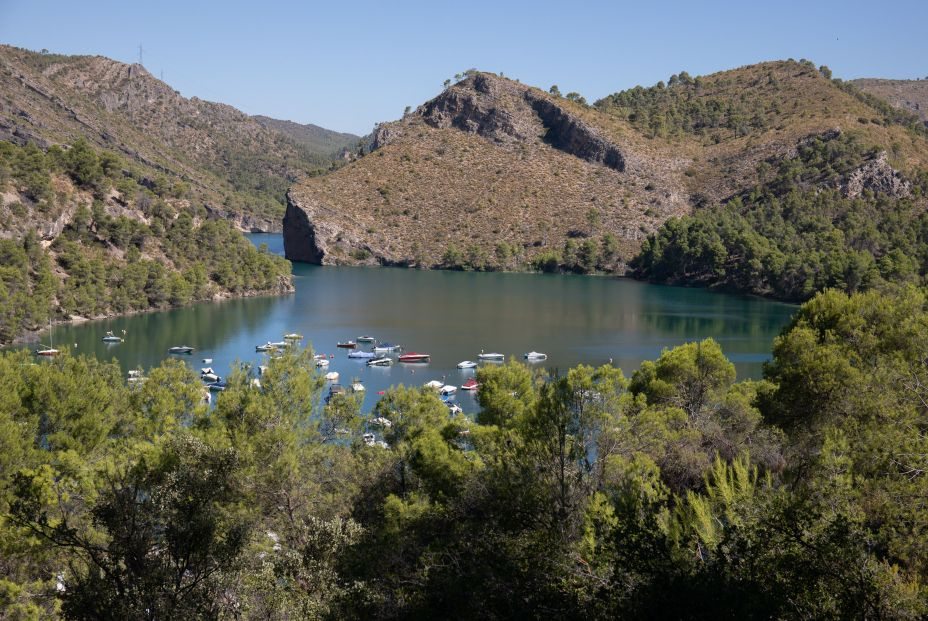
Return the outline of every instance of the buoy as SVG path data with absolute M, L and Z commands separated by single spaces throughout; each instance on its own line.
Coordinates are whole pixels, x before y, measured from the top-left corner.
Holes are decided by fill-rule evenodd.
M 384 395 L 385 393 L 385 391 L 378 391 L 377 395 Z

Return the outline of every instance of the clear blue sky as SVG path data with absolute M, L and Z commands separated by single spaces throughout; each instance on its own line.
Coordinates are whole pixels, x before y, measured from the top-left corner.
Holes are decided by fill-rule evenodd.
M 406 105 L 415 106 L 438 93 L 444 79 L 473 66 L 546 88 L 555 83 L 564 91 L 577 90 L 591 100 L 637 84 L 650 85 L 684 69 L 695 76 L 763 60 L 804 57 L 832 68 L 836 77 L 916 78 L 928 76 L 928 0 L 883 1 L 758 1 L 625 2 L 466 0 L 461 2 L 369 0 L 214 2 L 164 0 L 103 2 L 87 0 L 0 0 L 0 42 L 61 53 L 99 54 L 127 62 L 137 61 L 139 42 L 144 46 L 144 65 L 185 95 L 229 103 L 247 112 L 317 124 L 337 130 L 367 133 L 377 121 L 397 119 Z

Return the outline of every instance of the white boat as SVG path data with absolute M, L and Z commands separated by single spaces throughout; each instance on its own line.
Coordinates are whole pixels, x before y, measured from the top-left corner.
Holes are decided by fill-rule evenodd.
M 388 428 L 392 427 L 392 421 L 384 417 L 378 417 L 370 420 L 370 424 L 381 427 Z
M 202 363 L 206 364 L 210 364 L 214 361 L 213 360 L 212 358 L 203 358 L 202 361 Z
M 390 353 L 402 349 L 399 345 L 395 345 L 388 343 L 381 343 L 373 346 L 373 351 L 377 353 Z
M 194 348 L 189 346 L 184 345 L 182 346 L 178 346 L 170 347 L 168 351 L 169 354 L 191 354 Z
M 457 387 L 452 385 L 444 385 L 439 390 L 440 394 L 445 395 L 451 395 L 457 392 Z
M 486 353 L 482 352 L 478 355 L 478 359 L 482 360 L 495 361 L 505 361 L 505 355 L 500 353 Z
M 325 379 L 328 381 L 333 381 L 338 380 L 340 374 L 336 371 L 331 371 L 333 372 L 330 372 L 325 375 Z
M 372 359 L 367 361 L 367 365 L 372 366 L 391 366 L 394 362 L 392 358 L 384 357 L 380 357 L 382 358 L 378 358 Z
M 107 331 L 106 336 L 102 337 L 102 341 L 108 343 L 119 343 L 124 341 L 124 337 L 117 336 L 111 331 Z
M 212 372 L 207 373 L 201 373 L 201 379 L 206 382 L 211 383 L 217 382 L 222 378 L 216 374 Z
M 49 319 L 49 331 L 50 345 L 47 347 L 43 347 L 35 351 L 35 355 L 46 357 L 52 357 L 60 355 L 60 350 L 54 348 L 53 341 L 53 331 L 51 319 Z
M 329 366 L 329 360 L 325 358 L 320 358 L 322 359 L 316 359 L 316 366 L 321 368 L 325 368 Z
M 266 344 L 274 348 L 285 348 L 289 346 L 289 343 L 285 341 L 281 341 L 277 342 L 269 342 Z
M 531 351 L 524 354 L 524 358 L 527 360 L 544 360 L 547 358 L 547 354 L 535 351 Z
M 463 369 L 468 369 L 475 368 L 478 366 L 477 362 L 469 360 L 465 360 L 458 363 L 456 368 Z
M 205 367 L 200 369 L 201 375 L 204 374 L 210 374 L 214 373 L 214 370 L 210 367 Z
M 293 340 L 301 340 L 303 339 L 303 335 L 295 333 L 287 333 L 289 334 L 285 334 L 283 338 L 288 341 Z
M 352 385 L 352 390 L 355 392 L 361 392 L 365 391 L 365 388 L 363 384 L 359 382 L 354 382 Z
M 456 414 L 463 413 L 463 410 L 460 405 L 452 402 L 446 402 L 446 406 L 447 406 L 451 414 Z
M 361 343 L 371 343 L 375 342 L 375 338 L 371 336 L 363 335 L 365 336 L 360 336 L 356 338 L 356 342 Z
M 437 390 L 441 389 L 444 384 L 442 381 L 435 380 L 424 383 L 424 387 L 432 389 Z

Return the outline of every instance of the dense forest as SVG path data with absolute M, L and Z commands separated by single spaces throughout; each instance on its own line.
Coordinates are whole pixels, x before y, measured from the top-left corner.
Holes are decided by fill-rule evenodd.
M 180 305 L 221 295 L 287 291 L 290 287 L 289 264 L 283 259 L 258 250 L 226 221 L 208 218 L 204 207 L 189 198 L 189 188 L 181 182 L 170 183 L 165 177 L 150 178 L 114 153 L 96 150 L 81 138 L 67 149 L 52 146 L 45 152 L 31 144 L 22 146 L 0 141 L 0 194 L 15 195 L 19 200 L 0 205 L 0 228 L 14 236 L 0 240 L 0 343 L 7 343 L 28 331 L 43 327 L 50 321 L 76 316 L 90 317 Z M 56 222 L 61 222 L 61 231 L 52 231 Z
M 881 171 L 886 187 L 864 187 L 856 194 L 849 191 L 850 177 L 864 166 L 882 166 L 886 155 L 860 143 L 853 135 L 843 134 L 839 136 L 817 137 L 799 146 L 796 155 L 773 164 L 764 161 L 758 168 L 759 185 L 725 203 L 697 209 L 691 216 L 669 220 L 646 240 L 639 255 L 630 263 L 636 274 L 652 281 L 711 286 L 796 301 L 805 300 L 826 287 L 836 287 L 850 292 L 876 287 L 888 282 L 923 282 L 928 264 L 928 219 L 924 207 L 928 189 L 928 173 L 909 180 Z
M 450 412 L 428 389 L 392 388 L 365 417 L 354 395 L 335 395 L 322 410 L 317 407 L 323 384 L 306 349 L 271 361 L 257 386 L 253 367 L 237 366 L 213 410 L 203 403 L 201 382 L 181 363 L 171 360 L 147 372 L 148 380 L 127 387 L 117 364 L 68 355 L 37 365 L 23 352 L 0 355 L 0 606 L 9 618 L 125 619 L 148 618 L 915 618 L 928 615 L 928 521 L 926 517 L 928 305 L 924 291 L 910 286 L 890 293 L 824 291 L 803 306 L 775 344 L 762 381 L 740 381 L 718 345 L 710 339 L 671 349 L 627 378 L 616 367 L 579 367 L 550 376 L 514 362 L 478 371 L 480 412 L 473 419 Z M 368 446 L 360 436 L 365 429 L 378 430 L 384 444 Z M 389 427 L 373 427 L 375 416 L 391 420 Z

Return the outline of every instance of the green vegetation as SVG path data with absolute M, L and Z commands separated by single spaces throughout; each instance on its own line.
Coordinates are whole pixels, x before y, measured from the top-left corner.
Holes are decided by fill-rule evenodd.
M 890 294 L 825 292 L 806 303 L 777 341 L 763 381 L 736 381 L 733 366 L 711 339 L 668 350 L 627 379 L 615 367 L 578 367 L 549 377 L 516 363 L 479 370 L 481 411 L 474 420 L 449 413 L 433 391 L 398 387 L 386 392 L 370 416 L 390 418 L 383 449 L 360 441 L 365 422 L 357 398 L 342 395 L 318 409 L 321 382 L 308 349 L 274 359 L 256 387 L 252 368 L 236 366 L 213 411 L 201 402 L 202 384 L 181 362 L 167 361 L 142 384 L 125 386 L 117 365 L 69 355 L 36 366 L 25 352 L 0 354 L 0 604 L 14 618 L 708 618 L 920 618 L 928 614 L 928 512 L 926 375 L 928 299 L 913 286 Z
M 82 139 L 66 150 L 52 148 L 46 153 L 31 145 L 20 147 L 0 141 L 0 188 L 20 189 L 23 201 L 10 208 L 4 226 L 23 234 L 20 239 L 0 239 L 0 343 L 7 343 L 25 332 L 45 326 L 50 318 L 63 319 L 75 314 L 88 317 L 181 305 L 223 294 L 247 294 L 257 292 L 284 292 L 289 286 L 289 264 L 282 258 L 257 250 L 226 221 L 208 219 L 205 209 L 180 198 L 187 192 L 183 184 L 170 184 L 163 177 L 149 183 L 135 177 L 130 167 L 115 154 L 95 151 Z M 68 223 L 46 249 L 37 240 L 35 230 L 61 218 Z M 63 191 L 57 181 L 68 180 L 74 187 Z M 112 200 L 111 191 L 118 191 L 119 201 Z
M 805 300 L 826 287 L 837 287 L 849 292 L 881 286 L 887 282 L 922 282 L 928 263 L 928 220 L 923 209 L 923 198 L 928 192 L 928 174 L 912 180 L 911 197 L 899 198 L 878 190 L 865 189 L 859 196 L 850 199 L 842 189 L 850 172 L 877 156 L 876 150 L 866 148 L 851 136 L 843 135 L 836 139 L 815 139 L 799 147 L 797 156 L 780 161 L 774 168 L 764 161 L 757 171 L 762 183 L 726 204 L 697 210 L 692 216 L 667 221 L 658 232 L 648 238 L 632 265 L 637 274 L 652 281 L 713 286 L 797 301 Z

